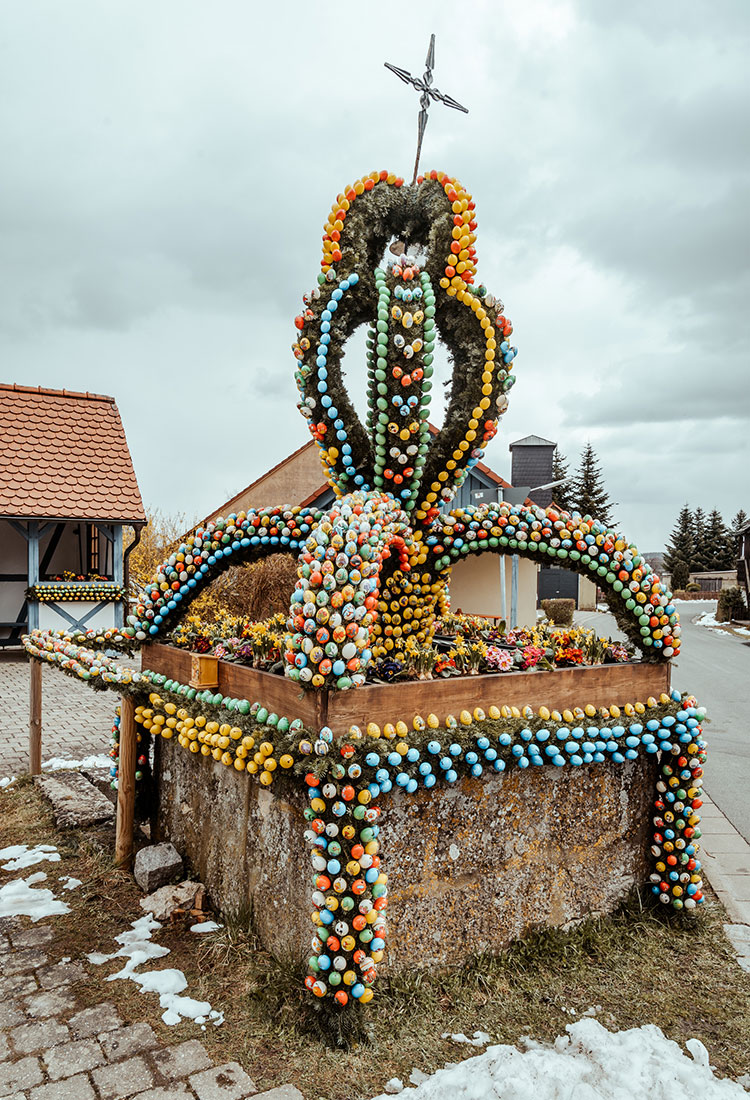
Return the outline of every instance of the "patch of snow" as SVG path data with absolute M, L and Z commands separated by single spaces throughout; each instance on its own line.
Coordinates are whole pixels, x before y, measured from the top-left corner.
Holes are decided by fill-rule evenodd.
M 13 845 L 0 850 L 0 860 L 7 859 L 11 861 L 1 865 L 2 870 L 13 871 L 27 868 L 44 861 L 59 862 L 61 858 L 55 846 L 42 844 L 30 849 L 27 845 Z
M 60 880 L 65 890 L 72 890 L 83 884 L 82 881 L 70 876 L 62 876 Z
M 692 1057 L 688 1057 L 677 1043 L 667 1039 L 657 1026 L 649 1025 L 617 1032 L 608 1032 L 597 1020 L 588 1018 L 566 1025 L 566 1033 L 550 1045 L 526 1040 L 523 1051 L 511 1045 L 496 1045 L 458 1065 L 446 1066 L 408 1093 L 411 1100 L 572 1100 L 631 1100 L 635 1097 L 672 1097 L 680 1094 L 698 1096 L 703 1100 L 748 1100 L 745 1091 L 737 1081 L 716 1079 L 708 1063 L 708 1053 L 698 1040 L 689 1039 L 686 1044 Z M 384 1093 L 376 1100 L 387 1100 Z M 388 1082 L 384 1092 L 391 1093 Z
M 76 760 L 54 757 L 42 763 L 41 768 L 46 771 L 63 770 L 78 770 L 86 768 L 104 768 L 109 769 L 112 764 L 112 759 L 107 755 L 101 754 L 86 757 L 80 760 Z
M 475 1047 L 480 1047 L 485 1046 L 491 1041 L 491 1037 L 487 1032 L 476 1031 L 471 1039 L 463 1033 L 442 1033 L 441 1038 L 450 1040 L 455 1043 L 471 1045 Z
M 451 843 L 449 850 L 449 856 L 452 861 L 457 860 L 460 854 L 460 850 L 457 845 Z
M 389 1095 L 395 1095 L 404 1091 L 404 1084 L 399 1078 L 393 1077 L 385 1084 L 385 1092 Z
M 716 619 L 714 612 L 707 611 L 699 615 L 695 620 L 695 625 L 711 628 L 712 627 L 717 627 L 720 625 Z
M 0 778 L 0 789 L 4 789 L 9 788 L 17 781 L 17 777 L 13 776 L 14 777 L 4 777 Z
M 734 627 L 733 629 L 734 633 L 744 636 L 750 636 L 750 629 L 742 627 Z M 0 786 L 2 785 L 2 781 L 0 779 Z
M 0 888 L 0 917 L 20 915 L 28 915 L 34 923 L 47 916 L 69 913 L 71 907 L 55 897 L 50 889 L 31 889 L 37 883 L 47 879 L 45 872 L 37 872 L 24 879 L 13 880 Z
M 212 932 L 220 929 L 224 926 L 213 921 L 205 921 L 205 922 L 193 924 L 190 928 L 189 931 L 193 933 L 199 934 Z
M 152 933 L 163 926 L 149 913 L 132 923 L 130 929 L 114 938 L 121 945 L 119 950 L 109 955 L 94 953 L 87 955 L 88 960 L 95 965 L 102 965 L 106 962 L 121 958 L 127 960 L 122 969 L 106 977 L 107 982 L 122 979 L 131 980 L 138 985 L 142 993 L 154 993 L 158 995 L 164 1023 L 171 1026 L 178 1024 L 183 1019 L 191 1019 L 204 1026 L 207 1019 L 213 1020 L 215 1027 L 224 1022 L 223 1014 L 212 1009 L 210 1003 L 198 1001 L 188 996 L 181 996 L 188 984 L 183 971 L 173 969 L 139 971 L 137 968 L 150 960 L 163 957 L 170 953 L 169 949 L 151 941 Z

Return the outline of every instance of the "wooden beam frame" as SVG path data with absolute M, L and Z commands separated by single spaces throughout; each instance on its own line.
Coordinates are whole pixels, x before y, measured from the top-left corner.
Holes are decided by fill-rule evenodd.
M 33 658 L 30 661 L 30 707 L 29 730 L 29 770 L 31 775 L 41 774 L 42 736 L 42 668 L 41 661 Z
M 137 757 L 137 733 L 134 715 L 135 705 L 131 696 L 122 695 L 120 707 L 120 733 L 119 744 L 115 860 L 118 866 L 129 869 L 133 859 L 133 839 L 135 796 L 135 776 Z

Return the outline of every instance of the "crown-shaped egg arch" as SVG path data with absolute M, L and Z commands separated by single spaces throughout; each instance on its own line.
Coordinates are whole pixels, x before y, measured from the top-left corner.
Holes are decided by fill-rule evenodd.
M 367 175 L 337 196 L 325 228 L 321 273 L 295 322 L 298 334 L 294 347 L 301 410 L 320 449 L 324 468 L 338 499 L 327 511 L 282 506 L 239 514 L 204 525 L 188 536 L 141 594 L 124 632 L 138 642 L 162 635 L 180 621 L 193 598 L 225 568 L 281 551 L 298 555 L 298 577 L 290 609 L 285 651 L 287 676 L 309 687 L 343 689 L 362 684 L 370 661 L 389 655 L 402 658 L 409 638 L 421 646 L 431 643 L 437 615 L 446 608 L 451 567 L 464 556 L 481 552 L 512 553 L 537 561 L 548 560 L 592 578 L 605 590 L 625 629 L 647 659 L 671 658 L 680 648 L 679 618 L 666 588 L 632 543 L 592 518 L 538 507 L 501 504 L 442 511 L 478 460 L 507 406 L 516 349 L 508 343 L 513 330 L 500 302 L 474 283 L 477 271 L 475 206 L 457 179 L 433 171 L 409 188 L 387 171 Z M 343 384 L 340 358 L 347 338 L 362 323 L 369 323 L 367 425 L 360 423 Z M 454 361 L 453 388 L 443 428 L 433 437 L 428 424 L 436 336 L 442 336 Z M 381 257 L 395 236 L 395 258 L 381 267 Z M 418 247 L 427 258 L 421 263 L 412 252 Z
M 496 431 L 497 417 L 507 406 L 507 394 L 515 379 L 509 372 L 517 351 L 508 342 L 513 330 L 500 302 L 474 284 L 477 270 L 475 203 L 459 181 L 442 172 L 431 172 L 412 187 L 404 187 L 401 179 L 384 171 L 369 174 L 337 197 L 325 227 L 323 254 L 318 285 L 304 300 L 305 310 L 295 320 L 300 335 L 293 348 L 299 364 L 295 375 L 301 398 L 300 407 L 321 450 L 324 467 L 336 493 L 384 488 L 421 521 L 436 515 L 439 502 L 448 503 Z M 368 344 L 368 417 L 366 427 L 360 423 L 342 382 L 341 358 L 346 340 L 361 324 L 370 324 Z M 454 361 L 454 381 L 443 428 L 430 444 L 428 421 L 433 372 L 433 351 L 439 333 Z M 385 267 L 379 265 L 387 245 L 395 236 L 405 251 Z M 426 251 L 424 265 L 410 262 L 409 252 L 417 247 Z

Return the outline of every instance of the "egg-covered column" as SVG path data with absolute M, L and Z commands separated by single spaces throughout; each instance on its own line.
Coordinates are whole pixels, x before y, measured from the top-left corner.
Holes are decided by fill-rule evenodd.
M 350 762 L 355 753 L 353 745 L 343 745 L 327 777 L 322 781 L 312 772 L 306 776 L 310 806 L 304 813 L 308 824 L 304 839 L 310 846 L 312 869 L 313 934 L 306 986 L 319 998 L 331 997 L 342 1006 L 354 1000 L 365 1004 L 373 998 L 372 986 L 384 952 L 387 898 L 386 875 L 381 871 L 378 840 L 380 808 L 371 801 L 381 791 L 377 784 L 366 785 L 360 781 L 361 765 Z M 329 730 L 322 733 L 332 738 Z
M 699 811 L 702 804 L 703 772 L 707 747 L 701 724 L 705 717 L 705 709 L 697 707 L 695 699 L 691 697 L 677 714 L 648 724 L 660 739 L 662 758 L 656 786 L 653 823 L 654 829 L 651 851 L 654 869 L 650 877 L 652 891 L 663 904 L 677 910 L 691 910 L 704 901 L 698 840 L 701 836 Z

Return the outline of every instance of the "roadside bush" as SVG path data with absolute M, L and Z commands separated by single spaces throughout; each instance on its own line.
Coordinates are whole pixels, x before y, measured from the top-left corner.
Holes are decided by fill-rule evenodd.
M 700 584 L 694 581 L 687 584 L 685 590 L 689 593 L 700 592 L 701 588 Z
M 741 589 L 737 587 L 729 587 L 720 591 L 717 604 L 716 620 L 720 622 L 726 622 L 736 619 L 747 619 L 748 612 Z
M 573 615 L 575 608 L 575 601 L 572 599 L 547 599 L 541 601 L 541 606 L 549 621 L 559 626 L 568 626 L 573 624 Z

